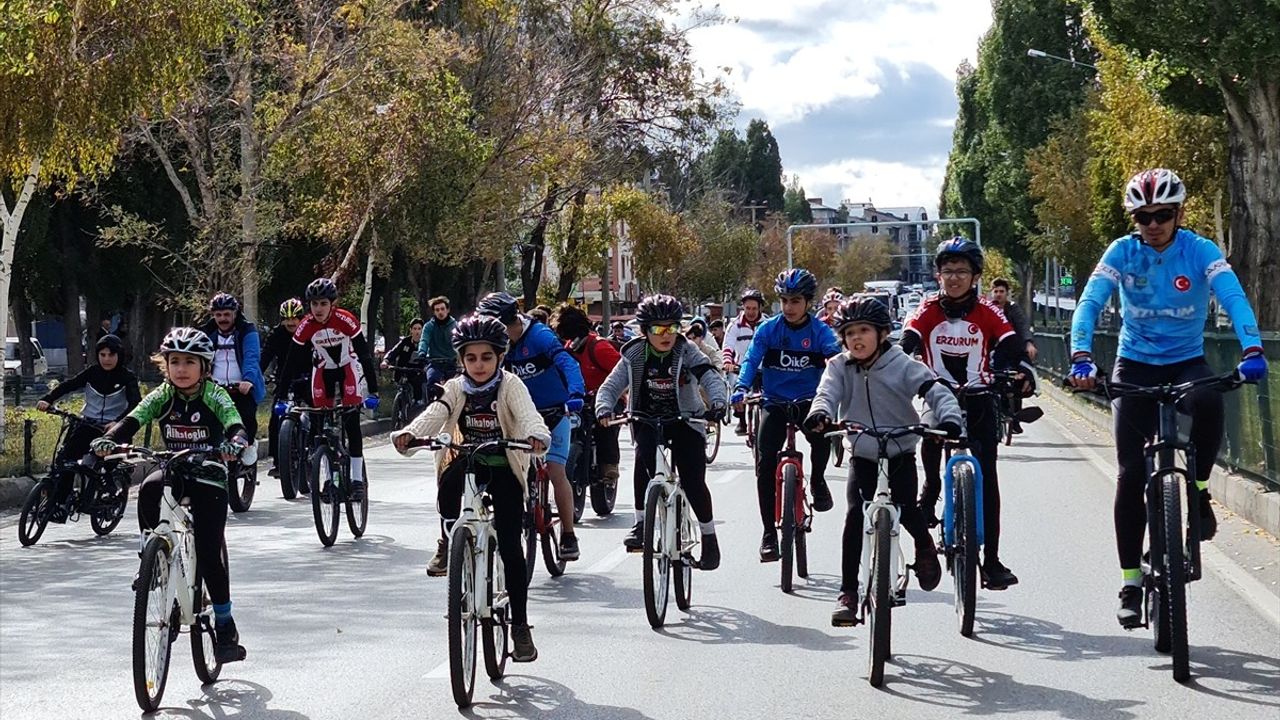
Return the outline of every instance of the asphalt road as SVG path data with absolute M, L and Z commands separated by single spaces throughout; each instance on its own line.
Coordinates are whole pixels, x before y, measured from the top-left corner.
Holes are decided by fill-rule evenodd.
M 620 543 L 632 520 L 630 489 L 625 488 L 613 517 L 585 519 L 581 533 L 582 558 L 560 579 L 550 579 L 540 564 L 532 581 L 530 615 L 541 657 L 533 664 L 509 665 L 509 678 L 496 685 L 478 677 L 475 706 L 464 715 L 488 718 L 804 718 L 1014 716 L 1032 718 L 1269 718 L 1280 716 L 1280 598 L 1224 551 L 1206 551 L 1210 571 L 1190 589 L 1192 682 L 1174 683 L 1168 658 L 1154 653 L 1149 633 L 1122 631 L 1113 617 L 1118 581 L 1111 518 L 1112 473 L 1107 439 L 1057 409 L 1002 452 L 1005 561 L 1023 581 L 1006 592 L 980 592 L 975 637 L 965 640 L 955 629 L 949 577 L 931 594 L 911 587 L 907 606 L 894 610 L 894 653 L 881 690 L 865 682 L 867 628 L 832 629 L 828 617 L 838 586 L 840 511 L 818 515 L 810 545 L 811 578 L 788 596 L 779 591 L 778 565 L 758 563 L 759 524 L 747 448 L 730 435 L 710 473 L 724 558 L 720 570 L 694 576 L 694 608 L 686 615 L 671 607 L 664 630 L 650 630 L 643 611 L 640 556 L 623 554 Z M 372 495 L 368 535 L 353 541 L 344 525 L 334 548 L 322 548 L 313 530 L 309 504 L 279 499 L 278 487 L 263 484 L 251 512 L 230 519 L 228 533 L 235 613 L 249 659 L 225 668 L 222 682 L 202 688 L 191 669 L 185 637 L 177 644 L 161 718 L 456 718 L 447 675 L 444 579 L 426 577 L 424 568 L 437 536 L 432 469 L 426 455 L 404 460 L 385 445 L 368 450 Z M 19 547 L 13 513 L 0 518 L 0 719 L 121 718 L 138 715 L 131 688 L 129 640 L 136 544 L 132 508 L 126 521 L 111 537 L 95 538 L 87 523 L 51 527 L 34 548 Z M 1275 542 L 1236 522 L 1224 524 L 1222 535 L 1248 556 L 1274 562 Z M 843 469 L 829 469 L 834 492 L 844 495 Z

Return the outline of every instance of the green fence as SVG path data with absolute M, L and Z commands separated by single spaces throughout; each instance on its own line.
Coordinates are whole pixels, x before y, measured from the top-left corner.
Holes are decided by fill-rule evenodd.
M 1219 459 L 1231 469 L 1244 472 L 1266 482 L 1274 489 L 1280 489 L 1280 443 L 1277 439 L 1276 419 L 1280 417 L 1280 370 L 1270 372 L 1265 383 L 1246 386 L 1225 395 L 1225 440 Z M 1060 379 L 1069 368 L 1069 334 L 1036 332 L 1036 340 L 1039 351 L 1037 365 L 1042 371 Z M 1240 343 L 1233 333 L 1206 332 L 1205 351 L 1209 363 L 1217 372 L 1227 372 L 1239 363 Z M 1118 331 L 1102 330 L 1095 333 L 1093 348 L 1094 358 L 1100 367 L 1109 369 L 1113 365 L 1118 341 Z M 1280 358 L 1280 333 L 1264 332 L 1264 345 L 1268 358 Z

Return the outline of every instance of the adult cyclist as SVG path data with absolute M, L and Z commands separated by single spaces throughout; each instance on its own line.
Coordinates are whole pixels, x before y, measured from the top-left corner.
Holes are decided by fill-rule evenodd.
M 457 356 L 452 347 L 452 333 L 458 323 L 450 314 L 450 303 L 447 297 L 438 296 L 430 299 L 429 304 L 432 310 L 432 316 L 423 326 L 417 349 L 420 357 L 425 363 L 427 367 L 425 379 L 427 399 L 433 400 L 439 397 L 443 383 L 458 374 Z
M 793 268 L 778 274 L 774 288 L 782 302 L 782 314 L 766 320 L 757 328 L 741 364 L 732 402 L 739 409 L 757 374 L 761 375 L 763 396 L 757 442 L 759 450 L 756 471 L 759 506 L 764 531 L 759 553 L 761 562 L 777 561 L 779 557 L 778 539 L 775 526 L 776 474 L 777 457 L 784 443 L 787 421 L 785 405 L 798 403 L 797 421 L 807 416 L 828 358 L 841 353 L 838 339 L 831 327 L 817 320 L 809 309 L 817 290 L 817 279 L 806 269 Z M 833 499 L 825 479 L 825 470 L 830 454 L 830 441 L 822 433 L 803 430 L 811 449 L 810 483 L 815 511 L 824 512 L 833 508 Z
M 571 486 L 568 482 L 566 468 L 571 440 L 571 424 L 567 413 L 579 413 L 584 407 L 585 385 L 579 365 L 564 347 L 552 329 L 544 323 L 535 323 L 526 315 L 519 313 L 516 299 L 506 292 L 495 292 L 485 296 L 477 307 L 477 313 L 497 318 L 506 326 L 511 346 L 504 359 L 504 368 L 516 374 L 526 385 L 535 405 L 546 421 L 553 438 L 546 455 L 546 464 L 563 530 L 560 542 L 560 557 L 567 561 L 578 559 L 580 552 L 573 526 L 574 505 Z
M 1214 374 L 1204 356 L 1204 332 L 1210 291 L 1229 315 L 1244 352 L 1237 369 L 1244 380 L 1254 383 L 1266 377 L 1267 367 L 1256 318 L 1237 277 L 1214 242 L 1182 227 L 1186 189 L 1174 171 L 1158 168 L 1137 173 L 1126 185 L 1123 202 L 1138 230 L 1115 240 L 1106 250 L 1087 283 L 1073 319 L 1071 383 L 1079 388 L 1093 389 L 1099 371 L 1090 354 L 1097 317 L 1113 291 L 1119 289 L 1123 322 L 1112 380 L 1146 386 L 1189 381 Z M 1114 431 L 1119 472 L 1114 509 L 1116 540 L 1123 581 L 1116 618 L 1126 630 L 1142 626 L 1141 557 L 1146 518 L 1144 492 L 1148 478 L 1143 445 L 1157 430 L 1157 407 L 1150 399 L 1122 398 L 1114 401 Z M 1207 485 L 1223 436 L 1224 403 L 1220 392 L 1205 389 L 1187 395 L 1183 408 L 1192 418 L 1190 438 L 1196 449 L 1196 477 L 1203 539 L 1210 540 L 1217 530 Z
M 245 317 L 237 300 L 232 294 L 220 292 L 213 296 L 209 303 L 210 318 L 200 329 L 208 335 L 215 351 L 211 366 L 211 380 L 227 389 L 243 422 L 250 445 L 241 460 L 246 467 L 256 464 L 257 405 L 266 397 L 266 389 L 260 363 L 261 349 L 258 328 Z
M 737 317 L 730 321 L 725 331 L 723 347 L 723 367 L 726 374 L 726 382 L 729 387 L 736 387 L 739 370 L 739 364 L 745 356 L 758 327 L 763 320 L 764 297 L 759 290 L 749 288 L 742 293 L 739 299 L 741 309 Z M 735 408 L 734 413 L 738 420 L 735 433 L 740 436 L 747 435 L 745 412 Z

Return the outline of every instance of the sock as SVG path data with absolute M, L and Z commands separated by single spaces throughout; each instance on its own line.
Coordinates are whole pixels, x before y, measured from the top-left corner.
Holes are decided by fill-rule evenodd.
M 1208 486 L 1209 484 L 1207 480 L 1197 480 L 1196 483 L 1197 488 L 1208 498 Z
M 635 523 L 642 523 L 644 520 L 644 513 L 642 509 L 638 509 L 634 511 L 635 519 Z
M 700 527 L 702 535 L 714 535 L 715 533 L 714 521 L 710 522 L 700 523 Z
M 1127 587 L 1141 587 L 1142 583 L 1142 572 L 1140 568 L 1135 568 L 1131 569 L 1127 568 L 1122 570 L 1123 585 Z
M 226 604 L 213 604 L 213 608 L 215 617 L 215 624 L 220 626 L 228 623 L 232 618 L 231 612 L 232 604 L 229 600 Z
M 350 475 L 352 483 L 359 483 L 364 482 L 364 466 L 361 457 L 356 457 L 354 456 L 350 458 Z

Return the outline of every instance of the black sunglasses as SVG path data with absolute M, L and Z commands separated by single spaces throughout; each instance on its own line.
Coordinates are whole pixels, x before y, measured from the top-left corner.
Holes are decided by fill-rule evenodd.
M 1139 226 L 1148 226 L 1153 220 L 1160 224 L 1164 224 L 1172 220 L 1177 214 L 1176 209 L 1164 208 L 1154 212 L 1138 211 L 1133 213 L 1133 218 Z

